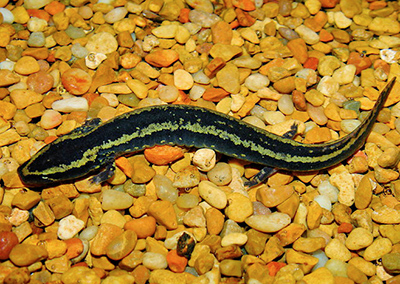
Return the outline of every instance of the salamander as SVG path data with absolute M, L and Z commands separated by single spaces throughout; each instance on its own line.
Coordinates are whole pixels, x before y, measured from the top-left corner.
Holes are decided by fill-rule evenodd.
M 97 119 L 90 120 L 70 133 L 60 137 L 53 142 L 45 146 L 19 167 L 18 172 L 22 181 L 28 186 L 45 186 L 72 181 L 94 174 L 93 181 L 99 183 L 107 180 L 113 175 L 115 167 L 115 159 L 123 155 L 140 151 L 148 147 L 159 145 L 175 145 L 199 148 L 209 148 L 226 155 L 271 168 L 289 171 L 302 172 L 321 170 L 335 165 L 348 158 L 363 145 L 395 82 L 394 77 L 382 91 L 373 109 L 362 123 L 353 131 L 347 135 L 334 141 L 320 144 L 305 144 L 286 137 L 273 134 L 225 114 L 203 108 L 186 105 L 159 105 L 137 109 L 118 116 L 104 123 Z

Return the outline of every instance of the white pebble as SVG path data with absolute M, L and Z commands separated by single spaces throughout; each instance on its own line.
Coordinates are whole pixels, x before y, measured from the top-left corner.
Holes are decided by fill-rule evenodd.
M 145 267 L 151 270 L 160 269 L 164 269 L 168 267 L 167 261 L 165 256 L 159 253 L 151 252 L 147 252 L 143 254 L 142 262 Z
M 314 200 L 315 201 L 319 204 L 319 206 L 329 211 L 331 211 L 332 205 L 328 196 L 326 195 L 319 195 L 315 197 Z
M 312 256 L 313 256 L 319 259 L 318 263 L 313 267 L 313 271 L 317 269 L 317 268 L 324 267 L 326 262 L 328 261 L 328 258 L 325 253 L 322 250 L 318 250 L 314 252 L 313 251 Z
M 3 16 L 3 23 L 12 24 L 14 21 L 14 16 L 11 11 L 5 8 L 0 8 L 0 12 Z
M 216 152 L 210 149 L 199 149 L 194 153 L 192 161 L 193 165 L 194 165 L 201 171 L 207 172 L 209 171 L 215 166 L 216 162 Z
M 259 90 L 268 86 L 270 82 L 267 76 L 265 76 L 259 73 L 254 73 L 247 77 L 244 83 L 247 88 L 252 91 L 255 92 Z
M 341 123 L 341 128 L 345 133 L 349 133 L 356 129 L 361 123 L 359 120 L 353 119 L 350 119 L 346 120 L 342 120 Z
M 124 7 L 119 7 L 115 8 L 106 14 L 104 15 L 104 19 L 107 23 L 112 24 L 123 19 L 126 15 L 128 12 L 128 10 Z
M 71 239 L 73 237 L 80 231 L 84 228 L 85 224 L 83 221 L 77 218 L 73 215 L 69 215 L 59 221 L 59 225 L 57 233 L 58 237 L 63 240 Z
M 82 97 L 73 97 L 65 99 L 54 101 L 52 105 L 52 109 L 62 112 L 67 113 L 74 111 L 87 111 L 89 107 L 88 103 L 86 99 Z
M 171 203 L 175 203 L 175 202 L 178 197 L 178 191 L 175 187 L 174 188 L 171 180 L 165 176 L 157 174 L 156 174 L 153 179 L 157 196 L 162 200 L 166 201 L 170 201 Z
M 285 115 L 278 111 L 266 111 L 263 113 L 263 117 L 267 124 L 274 125 L 278 123 L 281 123 L 285 121 Z
M 195 82 L 201 84 L 209 84 L 210 80 L 210 78 L 206 76 L 202 70 L 200 71 L 199 71 L 193 74 L 194 83 Z
M 224 247 L 232 245 L 237 245 L 241 246 L 245 244 L 247 242 L 248 238 L 249 237 L 245 234 L 241 233 L 231 233 L 224 236 L 221 241 L 221 246 Z
M 291 115 L 294 111 L 294 106 L 293 101 L 291 95 L 282 95 L 282 96 L 278 101 L 278 108 L 283 114 L 287 115 Z
M 89 241 L 95 237 L 98 231 L 99 227 L 93 225 L 86 228 L 80 233 L 79 237 L 80 239 Z
M 201 98 L 205 91 L 205 88 L 199 85 L 194 85 L 191 89 L 189 93 L 189 98 L 195 101 Z
M 27 23 L 27 29 L 31 32 L 43 32 L 48 25 L 47 21 L 46 20 L 35 17 L 33 17 L 29 19 Z
M 117 107 L 119 104 L 118 98 L 115 94 L 111 93 L 102 93 L 100 96 L 106 99 L 111 107 Z
M 336 203 L 338 200 L 338 196 L 339 190 L 328 181 L 330 180 L 324 180 L 326 181 L 322 181 L 318 186 L 318 190 L 320 194 L 328 197 L 331 203 Z

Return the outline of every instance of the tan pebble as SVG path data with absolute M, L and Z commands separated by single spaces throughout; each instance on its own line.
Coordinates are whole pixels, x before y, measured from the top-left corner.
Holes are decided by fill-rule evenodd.
M 100 278 L 95 271 L 87 267 L 83 266 L 76 266 L 71 268 L 61 275 L 61 281 L 65 284 L 73 284 L 85 279 L 89 282 L 95 284 L 100 284 L 101 280 Z
M 323 267 L 316 269 L 316 270 L 309 274 L 304 276 L 303 280 L 308 284 L 317 284 L 322 283 L 331 284 L 335 284 L 336 282 L 334 277 L 331 271 L 324 267 Z
M 222 238 L 221 242 L 221 246 L 239 245 L 240 246 L 244 245 L 247 241 L 248 240 L 248 236 L 242 233 L 230 233 Z
M 201 206 L 196 206 L 188 211 L 184 216 L 183 219 L 183 223 L 188 226 L 191 227 L 205 227 L 206 225 L 206 219 L 204 215 L 204 212 Z
M 208 203 L 212 206 L 218 209 L 222 209 L 226 207 L 227 203 L 227 197 L 224 191 L 221 190 L 218 186 L 213 183 L 209 181 L 201 181 L 199 184 L 199 195 Z
M 252 203 L 249 198 L 240 193 L 236 192 L 233 192 L 227 196 L 228 204 L 228 205 L 225 209 L 225 213 L 228 218 L 234 221 L 239 223 L 244 222 L 245 219 L 253 214 L 253 207 Z
M 162 25 L 155 28 L 151 30 L 151 33 L 157 37 L 160 38 L 174 38 L 176 34 L 178 29 L 178 25 L 171 24 L 169 25 Z
M 179 56 L 177 52 L 174 50 L 164 50 L 160 49 L 158 50 L 153 52 L 145 56 L 145 61 L 150 64 L 156 67 L 167 67 L 174 63 L 174 62 L 178 60 Z
M 124 231 L 119 227 L 115 225 L 107 223 L 104 224 L 101 224 L 98 231 L 96 235 L 92 241 L 92 244 L 90 248 L 91 253 L 96 256 L 104 255 L 106 254 L 108 245 L 117 237 L 121 235 Z
M 279 186 L 271 187 L 263 186 L 258 188 L 256 196 L 257 200 L 261 202 L 267 207 L 275 207 L 283 202 L 287 199 L 294 193 L 293 186 L 287 185 L 283 185 L 285 186 Z
M 124 94 L 129 94 L 133 92 L 131 90 L 126 83 L 114 83 L 112 84 L 104 85 L 99 87 L 98 90 L 99 92 L 104 93 Z
M 187 43 L 191 37 L 191 35 L 189 31 L 186 27 L 179 25 L 178 24 L 178 28 L 175 37 L 175 39 L 178 43 L 183 44 Z
M 133 203 L 133 197 L 125 192 L 121 192 L 116 190 L 104 190 L 102 196 L 102 206 L 103 210 L 110 210 L 114 209 L 117 210 L 129 208 Z
M 158 270 L 154 270 L 150 275 L 149 282 L 152 283 L 168 283 L 175 284 L 186 283 L 186 277 L 184 273 L 175 273 L 171 271 L 167 270 L 160 269 Z
M 42 201 L 32 210 L 33 214 L 42 224 L 47 226 L 54 222 L 55 218 L 54 214 L 48 205 Z
M 108 245 L 106 249 L 106 253 L 109 258 L 113 260 L 119 260 L 123 258 L 129 254 L 135 247 L 137 240 L 137 236 L 135 232 L 130 230 L 127 230 L 120 235 L 113 239 Z
M 260 258 L 266 263 L 268 263 L 280 256 L 283 255 L 285 251 L 283 247 L 275 236 L 271 237 L 270 237 L 266 243 L 264 248 L 264 252 L 260 255 Z
M 208 209 L 207 210 L 205 214 L 206 220 L 207 230 L 210 235 L 218 235 L 221 231 L 223 227 L 224 223 L 225 217 L 218 209 L 212 207 Z
M 391 241 L 387 238 L 381 238 L 377 239 L 369 246 L 366 249 L 363 256 L 365 260 L 369 261 L 373 261 L 378 259 L 388 253 L 392 250 L 392 245 Z
M 307 217 L 307 224 L 310 230 L 315 229 L 319 227 L 321 220 L 321 219 L 323 215 L 323 211 L 321 207 L 317 202 L 313 201 L 309 204 L 308 208 Z
M 396 224 L 400 223 L 400 211 L 393 208 L 391 208 L 385 205 L 382 206 L 374 210 L 371 215 L 373 220 L 378 223 L 389 224 Z
M 64 273 L 70 268 L 71 264 L 70 260 L 69 259 L 66 255 L 63 255 L 63 256 L 45 261 L 45 265 L 48 271 L 55 273 Z
M 210 54 L 213 58 L 220 57 L 226 62 L 230 60 L 232 58 L 242 53 L 242 52 L 241 48 L 237 46 L 231 45 L 222 44 L 218 43 L 213 45 L 210 51 Z
M 375 32 L 384 32 L 392 34 L 397 34 L 400 30 L 400 25 L 396 20 L 392 19 L 389 17 L 376 17 L 368 24 L 368 29 Z
M 342 172 L 340 173 L 333 173 L 330 178 L 330 183 L 335 186 L 339 189 L 339 193 L 338 198 L 339 202 L 345 205 L 349 206 L 353 205 L 355 197 L 355 186 L 352 178 L 350 173 L 346 172 Z
M 213 43 L 215 44 L 219 43 L 228 45 L 231 44 L 232 38 L 233 38 L 233 34 L 232 29 L 228 23 L 224 21 L 218 21 L 218 22 L 211 26 L 211 31 Z
M 14 197 L 12 201 L 12 205 L 21 209 L 25 210 L 29 210 L 39 202 L 41 198 L 39 194 L 39 193 L 30 190 L 28 191 L 21 191 L 17 193 Z
M 354 265 L 349 264 L 348 268 L 347 269 L 347 276 L 356 283 L 363 283 L 367 281 L 368 281 L 368 279 L 366 275 Z
M 136 159 L 132 161 L 133 172 L 131 178 L 133 183 L 141 183 L 139 184 L 145 183 L 151 180 L 155 175 L 155 170 L 151 167 L 149 165 L 146 161 L 140 159 Z
M 51 209 L 53 212 L 56 219 L 60 219 L 66 216 L 71 214 L 74 206 L 72 202 L 64 195 L 59 195 L 48 199 L 45 202 Z
M 379 227 L 379 231 L 382 236 L 390 239 L 393 244 L 400 242 L 400 225 L 380 225 Z
M 0 72 L 0 78 L 2 78 L 2 80 L 0 82 L 0 87 L 8 86 L 19 82 L 20 81 L 20 77 L 15 74 L 11 71 L 6 69 L 1 69 Z
M 352 230 L 350 234 L 348 236 L 345 244 L 348 249 L 353 250 L 359 250 L 368 246 L 373 242 L 373 237 L 372 233 L 365 229 L 360 227 L 361 228 L 356 228 Z
M 5 118 L 3 119 L 8 120 L 15 116 L 16 110 L 16 106 L 13 104 L 8 102 L 2 101 L 0 101 L 0 117 Z M 1 77 L 1 73 L 0 75 Z
M 259 255 L 263 252 L 265 245 L 266 242 L 269 236 L 269 235 L 258 231 L 253 229 L 251 229 L 246 232 L 246 234 L 248 238 L 246 243 L 245 246 L 246 251 L 251 255 Z
M 216 75 L 216 77 L 218 81 L 219 86 L 221 87 L 228 92 L 234 94 L 239 93 L 240 89 L 240 76 L 238 68 L 233 64 L 231 63 L 227 63 Z
M 356 267 L 365 274 L 370 277 L 376 274 L 376 266 L 372 263 L 367 261 L 361 257 L 352 257 L 354 258 L 350 259 L 348 263 L 355 266 Z
M 139 99 L 143 99 L 147 97 L 148 93 L 148 87 L 144 83 L 139 80 L 135 79 L 130 79 L 126 81 L 127 86 L 132 90 L 132 91 Z
M 321 237 L 313 237 L 309 238 L 300 238 L 293 243 L 293 249 L 294 249 L 301 252 L 308 253 L 316 252 L 314 251 L 324 248 L 326 244 L 325 239 Z
M 269 233 L 276 232 L 287 226 L 290 222 L 290 217 L 286 214 L 278 212 L 274 212 L 274 213 L 267 215 L 253 215 L 247 218 L 246 218 L 245 222 L 251 227 L 262 232 Z
M 326 245 L 325 250 L 326 255 L 330 258 L 339 260 L 347 262 L 351 257 L 351 253 L 346 247 L 340 240 L 335 238 L 336 239 L 333 239 Z
M 44 112 L 41 118 L 41 120 L 40 122 L 42 127 L 47 130 L 47 129 L 51 129 L 56 127 L 62 123 L 62 118 L 61 114 L 57 111 L 49 109 Z
M 368 162 L 366 158 L 364 157 L 353 157 L 350 162 L 349 165 L 349 172 L 352 173 L 365 173 L 368 169 Z
M 384 152 L 380 156 L 377 161 L 379 166 L 383 167 L 384 168 L 396 166 L 400 159 L 400 150 L 396 147 L 391 147 L 384 150 Z
M 105 212 L 101 218 L 101 224 L 106 223 L 110 223 L 116 225 L 121 228 L 124 228 L 124 226 L 127 221 L 121 213 L 120 213 L 116 210 L 109 210 Z
M 16 90 L 11 91 L 10 96 L 13 103 L 18 109 L 23 109 L 30 105 L 41 102 L 43 98 L 43 96 L 42 95 L 31 90 L 16 89 Z
M 117 50 L 118 46 L 118 42 L 117 41 L 113 35 L 107 32 L 99 32 L 90 37 L 85 47 L 89 52 L 93 52 L 107 54 L 111 53 Z
M 40 67 L 36 59 L 30 56 L 23 56 L 17 61 L 14 68 L 15 72 L 16 72 L 22 75 L 27 75 L 35 73 L 39 71 L 40 69 Z
M 179 188 L 190 188 L 196 186 L 200 183 L 200 174 L 197 168 L 193 166 L 189 166 L 176 173 L 174 177 L 173 186 Z
M 178 69 L 174 71 L 174 85 L 180 90 L 187 90 L 191 89 L 194 83 L 194 82 L 193 78 L 191 74 L 185 70 L 181 69 Z
M 220 270 L 222 275 L 234 277 L 241 277 L 242 275 L 242 265 L 240 260 L 237 260 L 227 259 L 220 262 Z
M 304 253 L 298 252 L 292 249 L 288 249 L 286 252 L 286 260 L 288 264 L 299 264 L 304 272 L 306 273 L 310 271 L 318 262 L 318 258 L 312 256 Z
M 395 170 L 382 168 L 378 166 L 377 165 L 374 169 L 375 177 L 377 182 L 382 183 L 388 183 L 392 181 L 397 180 L 399 176 L 399 173 L 396 171 Z
M 44 247 L 28 244 L 17 244 L 11 251 L 9 257 L 10 259 L 15 265 L 20 266 L 28 266 L 36 262 L 47 258 L 48 254 Z
M 170 201 L 156 201 L 151 204 L 148 209 L 148 214 L 156 219 L 158 223 L 166 227 L 168 228 L 166 229 L 172 230 L 176 229 L 178 225 L 177 222 L 177 217 L 174 209 Z
M 296 240 L 304 233 L 306 229 L 305 225 L 301 224 L 291 223 L 292 224 L 288 225 L 285 229 L 280 231 L 275 234 L 275 237 L 279 239 L 279 241 L 282 246 L 286 246 L 293 243 Z

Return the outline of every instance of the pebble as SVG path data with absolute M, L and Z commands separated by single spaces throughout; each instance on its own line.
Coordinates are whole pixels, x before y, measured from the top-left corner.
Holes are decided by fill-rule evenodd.
M 253 228 L 262 232 L 269 233 L 277 232 L 278 231 L 287 226 L 290 222 L 290 218 L 288 214 L 277 212 L 275 212 L 268 215 L 253 215 L 245 219 L 246 224 Z
M 228 218 L 236 222 L 241 223 L 245 221 L 245 220 L 253 214 L 253 206 L 251 200 L 247 197 L 242 194 L 237 192 L 233 192 L 227 196 L 228 204 L 228 205 L 225 209 L 225 213 Z
M 104 190 L 102 194 L 102 206 L 103 210 L 119 210 L 129 208 L 133 203 L 133 197 L 126 193 L 115 190 Z
M 223 162 L 219 162 L 209 171 L 207 172 L 207 176 L 209 180 L 213 183 L 217 185 L 226 185 L 232 181 L 232 170 L 229 164 Z
M 142 262 L 145 267 L 151 270 L 162 269 L 163 269 L 167 268 L 168 264 L 165 256 L 159 253 L 151 252 L 147 252 L 143 254 Z
M 120 235 L 113 239 L 108 245 L 106 249 L 106 253 L 109 258 L 113 260 L 120 260 L 128 255 L 135 247 L 137 239 L 137 236 L 135 232 L 130 230 L 127 230 Z
M 349 260 L 351 257 L 351 253 L 341 241 L 335 238 L 336 239 L 333 239 L 326 245 L 325 250 L 326 255 L 330 258 L 340 260 L 345 262 Z
M 73 237 L 83 229 L 85 224 L 82 220 L 78 219 L 74 216 L 73 215 L 69 215 L 59 221 L 59 226 L 57 231 L 57 235 L 60 239 L 65 240 L 70 239 Z
M 372 233 L 365 229 L 360 227 L 361 228 L 356 228 L 352 230 L 350 234 L 349 234 L 345 244 L 348 249 L 351 250 L 359 250 L 369 246 L 373 241 L 373 237 Z
M 194 154 L 192 159 L 193 165 L 195 165 L 200 171 L 207 172 L 211 170 L 215 166 L 216 162 L 216 152 L 210 149 L 198 149 Z
M 99 32 L 90 37 L 86 45 L 85 44 L 86 49 L 90 52 L 100 53 L 107 54 L 111 53 L 117 50 L 118 46 L 118 42 L 117 41 L 113 35 L 107 32 Z
M 199 183 L 199 187 L 198 189 L 200 197 L 203 199 L 212 206 L 218 209 L 222 209 L 226 207 L 227 203 L 227 197 L 224 191 L 219 188 L 218 186 L 213 183 L 209 181 L 202 181 Z
M 72 94 L 77 95 L 81 95 L 87 92 L 89 89 L 92 82 L 92 77 L 85 71 L 81 69 L 75 68 L 71 68 L 62 74 L 61 79 L 62 83 L 66 90 Z
M 139 239 L 144 239 L 151 236 L 155 233 L 156 229 L 156 219 L 150 216 L 146 216 L 138 219 L 133 219 L 129 221 L 125 222 L 124 229 L 134 231 Z
M 394 253 L 390 253 L 386 254 L 382 257 L 382 264 L 385 270 L 386 271 L 390 274 L 396 274 L 400 273 L 400 253 L 398 252 Z
M 374 240 L 374 241 L 371 245 L 366 248 L 364 255 L 364 259 L 368 261 L 371 261 L 376 260 L 380 258 L 391 251 L 392 249 L 392 245 L 391 241 L 387 238 L 381 238 Z
M 17 61 L 14 67 L 15 72 L 16 72 L 21 75 L 27 75 L 35 73 L 39 71 L 40 69 L 39 63 L 38 63 L 36 59 L 30 56 L 23 56 Z
M 30 244 L 16 244 L 18 245 L 14 246 L 9 255 L 9 257 L 12 262 L 13 263 L 18 266 L 28 266 L 36 262 L 47 258 L 48 254 L 44 247 Z
M 19 242 L 17 235 L 13 232 L 3 231 L 4 232 L 0 232 L 0 260 L 7 260 L 9 257 L 11 251 Z
M 150 216 L 154 217 L 157 221 L 159 223 L 164 226 L 168 229 L 172 230 L 176 229 L 178 225 L 177 221 L 177 217 L 171 202 L 167 201 L 156 201 L 150 205 L 147 212 Z
M 72 98 L 67 98 L 62 100 L 58 100 L 52 103 L 52 109 L 53 109 L 60 112 L 69 113 L 75 111 L 88 111 L 89 107 L 88 102 L 85 98 L 79 97 L 70 97 Z
M 180 90 L 187 90 L 191 89 L 194 83 L 194 80 L 191 74 L 188 72 L 182 69 L 176 69 L 174 73 L 174 85 Z

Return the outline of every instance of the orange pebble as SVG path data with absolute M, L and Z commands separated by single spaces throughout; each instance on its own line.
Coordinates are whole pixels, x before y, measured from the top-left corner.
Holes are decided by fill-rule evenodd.
M 376 10 L 381 9 L 387 6 L 387 5 L 386 1 L 375 1 L 371 3 L 370 2 L 369 9 L 372 10 Z
M 128 160 L 126 157 L 120 157 L 115 160 L 116 166 L 122 170 L 124 174 L 130 178 L 132 177 L 133 169 L 132 165 Z
M 186 266 L 188 262 L 188 261 L 185 257 L 177 255 L 177 250 L 172 250 L 167 253 L 166 259 L 170 270 L 176 273 L 180 273 L 184 272 Z
M 340 224 L 338 228 L 338 233 L 349 233 L 351 232 L 353 228 L 352 224 L 344 222 L 345 223 Z
M 269 271 L 269 275 L 271 276 L 275 276 L 280 269 L 285 266 L 287 265 L 285 263 L 277 262 L 272 261 L 267 264 L 267 267 Z
M 332 34 L 326 30 L 324 29 L 322 29 L 319 34 L 320 40 L 322 42 L 328 42 L 333 40 L 334 38 Z
M 125 230 L 129 230 L 134 231 L 139 239 L 143 239 L 151 236 L 155 233 L 156 227 L 156 221 L 154 217 L 150 216 L 146 217 L 145 217 L 138 219 L 133 219 L 125 223 L 124 228 Z
M 255 4 L 250 0 L 232 0 L 232 2 L 233 6 L 234 6 L 241 9 L 245 11 L 252 11 L 256 9 Z
M 190 104 L 191 100 L 189 96 L 184 92 L 181 90 L 179 90 L 178 98 L 172 103 L 175 104 L 186 104 L 184 105 Z
M 58 137 L 56 136 L 49 136 L 45 138 L 44 141 L 46 144 L 49 144 L 56 140 Z
M 304 69 L 305 68 L 316 70 L 318 66 L 319 60 L 318 58 L 313 57 L 309 57 L 303 65 Z
M 228 92 L 221 88 L 207 88 L 203 95 L 203 99 L 208 101 L 217 102 L 218 102 L 230 94 Z
M 144 154 L 147 161 L 156 165 L 166 165 L 183 157 L 184 153 L 184 152 L 181 148 L 173 146 L 167 145 L 164 145 L 160 146 L 153 146 L 155 147 L 145 149 Z
M 91 105 L 94 100 L 98 97 L 99 97 L 99 94 L 93 93 L 87 93 L 82 96 L 83 97 L 88 101 L 89 106 Z
M 239 27 L 239 22 L 236 20 L 233 21 L 229 24 L 231 28 L 231 29 L 235 29 L 235 28 Z
M 72 259 L 78 256 L 82 253 L 84 248 L 83 245 L 82 241 L 78 238 L 72 238 L 64 241 L 67 245 L 67 249 L 66 256 L 70 259 Z
M 190 9 L 186 8 L 182 8 L 180 12 L 179 18 L 179 22 L 184 23 L 190 22 L 189 21 L 189 15 Z
M 50 14 L 50 15 L 54 15 L 58 13 L 63 12 L 65 8 L 65 5 L 57 1 L 54 1 L 45 6 L 44 10 Z
M 44 10 L 32 9 L 27 9 L 27 11 L 30 17 L 35 17 L 46 20 L 48 22 L 50 19 L 50 14 Z
M 287 46 L 293 54 L 294 57 L 302 64 L 307 61 L 308 57 L 308 55 L 307 46 L 305 42 L 302 38 L 298 38 L 296 39 L 290 40 L 287 44 Z

